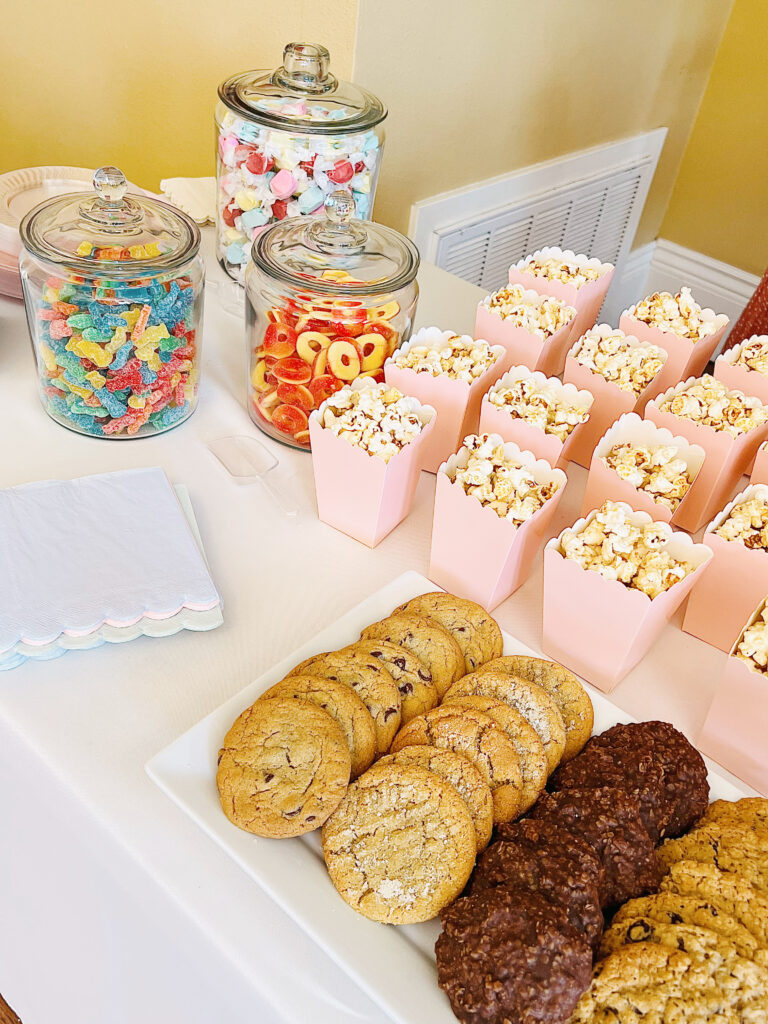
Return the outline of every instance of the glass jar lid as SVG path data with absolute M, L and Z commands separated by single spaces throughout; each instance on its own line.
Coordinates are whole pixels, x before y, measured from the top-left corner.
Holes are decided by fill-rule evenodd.
M 371 93 L 351 83 L 340 81 L 329 71 L 330 52 L 322 45 L 293 42 L 284 47 L 283 66 L 273 71 L 258 70 L 244 72 L 225 81 L 218 89 L 220 100 L 239 117 L 275 128 L 315 134 L 341 134 L 369 129 L 387 117 L 386 109 L 378 98 Z
M 149 196 L 126 194 L 127 182 L 121 170 L 108 166 L 96 170 L 93 180 L 93 192 L 70 193 L 53 198 L 33 208 L 23 219 L 19 229 L 23 244 L 30 253 L 48 262 L 65 265 L 88 276 L 95 275 L 116 278 L 137 277 L 144 273 L 171 270 L 186 262 L 196 254 L 200 245 L 200 232 L 194 221 L 181 211 Z
M 419 264 L 419 252 L 412 241 L 395 230 L 373 222 L 354 219 L 355 201 L 347 190 L 336 190 L 325 199 L 325 216 L 308 218 L 303 216 L 282 220 L 261 233 L 252 246 L 252 260 L 261 271 L 271 277 L 322 294 L 358 295 L 393 292 L 411 283 L 416 276 Z

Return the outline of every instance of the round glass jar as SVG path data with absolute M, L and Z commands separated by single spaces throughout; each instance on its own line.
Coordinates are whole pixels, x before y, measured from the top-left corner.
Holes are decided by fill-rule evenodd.
M 316 44 L 290 43 L 285 47 L 283 65 L 275 71 L 249 71 L 228 79 L 219 88 L 215 118 L 217 137 L 217 206 L 216 235 L 217 257 L 228 274 L 242 284 L 252 242 L 265 227 L 282 219 L 322 212 L 325 196 L 342 186 L 354 197 L 357 217 L 371 218 L 384 141 L 382 122 L 388 113 L 378 97 L 352 84 L 338 81 L 329 71 L 329 50 Z
M 126 179 L 118 168 L 104 167 L 94 173 L 94 192 L 71 193 L 46 201 L 27 213 L 20 226 L 23 248 L 20 265 L 27 319 L 37 361 L 42 403 L 50 416 L 68 429 L 92 436 L 120 439 L 158 434 L 190 417 L 197 404 L 204 277 L 199 228 L 186 214 L 153 198 L 126 194 Z
M 354 202 L 348 191 L 331 192 L 324 203 L 326 216 L 313 219 L 293 218 L 274 225 L 256 239 L 246 274 L 246 334 L 249 360 L 248 407 L 252 420 L 272 438 L 309 450 L 308 415 L 332 394 L 361 375 L 382 382 L 384 361 L 410 336 L 418 295 L 417 275 L 419 252 L 411 241 L 394 230 L 372 222 L 353 219 Z

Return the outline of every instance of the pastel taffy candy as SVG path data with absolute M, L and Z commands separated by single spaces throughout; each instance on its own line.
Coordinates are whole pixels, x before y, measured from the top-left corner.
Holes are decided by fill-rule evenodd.
M 264 226 L 287 217 L 312 214 L 322 209 L 325 196 L 340 187 L 350 188 L 356 203 L 356 215 L 364 220 L 370 217 L 381 156 L 381 143 L 375 130 L 333 135 L 292 132 L 248 122 L 227 110 L 219 126 L 218 146 L 217 255 L 231 277 L 242 282 L 252 242 Z M 272 101 L 276 114 L 330 122 L 347 116 L 347 110 L 275 97 Z
M 197 286 L 190 276 L 116 280 L 101 278 L 89 281 L 73 275 L 69 280 L 48 278 L 37 310 L 36 339 L 43 401 L 50 415 L 63 424 L 93 436 L 141 436 L 166 430 L 191 414 L 197 402 L 198 350 L 194 325 L 200 311 L 195 310 Z M 120 250 L 127 258 L 146 259 L 149 245 Z M 115 259 L 115 253 L 104 248 L 104 259 Z

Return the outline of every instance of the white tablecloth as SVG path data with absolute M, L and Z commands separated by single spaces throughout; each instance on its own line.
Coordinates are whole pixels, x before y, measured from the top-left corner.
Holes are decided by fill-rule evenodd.
M 384 1022 L 387 1018 L 271 900 L 147 778 L 143 766 L 149 758 L 252 679 L 374 590 L 408 569 L 427 570 L 434 477 L 423 473 L 410 518 L 373 551 L 320 523 L 315 516 L 310 457 L 267 441 L 281 462 L 277 471 L 298 493 L 302 512 L 296 521 L 284 517 L 257 484 L 237 486 L 204 446 L 210 439 L 238 433 L 261 437 L 245 413 L 245 349 L 240 319 L 223 312 L 212 289 L 206 304 L 200 408 L 189 421 L 165 436 L 122 443 L 75 436 L 48 419 L 39 403 L 35 370 L 21 304 L 0 298 L 0 485 L 160 464 L 174 483 L 188 484 L 212 572 L 225 602 L 225 625 L 213 632 L 109 646 L 0 674 L 0 990 L 26 1024 L 232 1024 Z M 668 628 L 650 655 L 612 694 L 617 704 L 636 716 L 668 718 L 695 739 L 726 656 L 681 632 L 678 624 Z M 431 266 L 422 267 L 418 322 L 471 332 L 480 290 Z M 536 649 L 541 643 L 541 558 L 527 583 L 496 612 L 502 626 Z M 571 466 L 568 489 L 553 527 L 557 531 L 577 518 L 585 473 Z M 205 238 L 211 282 L 225 279 L 213 260 L 210 229 Z

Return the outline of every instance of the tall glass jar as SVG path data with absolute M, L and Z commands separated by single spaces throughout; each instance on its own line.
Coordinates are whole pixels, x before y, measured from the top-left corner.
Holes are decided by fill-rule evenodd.
M 313 219 L 293 218 L 274 225 L 256 239 L 246 275 L 246 329 L 249 363 L 249 413 L 256 424 L 270 436 L 298 448 L 309 449 L 308 415 L 334 392 L 361 375 L 382 382 L 384 361 L 410 336 L 418 295 L 417 275 L 419 252 L 409 239 L 382 225 L 354 219 L 354 202 L 348 191 L 332 192 L 325 201 L 325 216 Z
M 28 325 L 36 357 L 42 403 L 49 416 L 69 429 L 93 436 L 118 439 L 146 436 L 170 429 L 190 416 L 197 404 L 204 275 L 199 229 L 187 215 L 153 198 L 126 194 L 126 180 L 119 168 L 104 167 L 95 172 L 93 192 L 71 193 L 48 200 L 27 213 L 20 226 L 23 248 L 20 265 Z
M 250 71 L 232 77 L 219 86 L 215 119 L 217 134 L 217 257 L 228 274 L 242 284 L 252 241 L 270 224 L 286 218 L 322 212 L 325 196 L 342 186 L 349 190 L 355 201 L 356 215 L 363 219 L 371 218 L 384 141 L 382 122 L 388 113 L 378 98 L 353 84 L 339 81 L 329 72 L 330 52 L 317 44 L 291 43 L 285 47 L 283 65 L 275 71 Z

